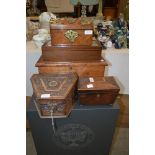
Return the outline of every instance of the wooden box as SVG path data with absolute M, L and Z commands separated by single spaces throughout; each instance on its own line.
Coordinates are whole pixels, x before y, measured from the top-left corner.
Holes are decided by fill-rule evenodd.
M 107 105 L 109 104 L 113 104 L 118 94 L 120 89 L 114 78 L 114 77 L 111 76 L 107 77 L 109 76 L 103 77 L 104 76 L 100 77 L 82 77 L 79 79 L 78 88 L 78 93 L 80 104 L 91 105 L 98 105 L 103 104 Z
M 79 77 L 84 76 L 103 76 L 104 74 L 105 66 L 107 66 L 107 64 L 105 60 L 87 61 L 81 61 L 63 62 L 59 62 L 45 61 L 41 56 L 40 58 L 36 64 L 35 66 L 39 68 L 38 69 L 39 73 L 50 73 L 67 72 L 75 72 L 77 73 Z
M 102 48 L 100 44 L 97 40 L 94 40 L 91 45 L 92 46 L 77 46 L 79 45 L 72 46 L 68 45 L 60 46 L 53 46 L 52 47 L 51 42 L 49 42 L 42 46 L 42 56 L 44 60 L 56 62 L 55 61 L 69 62 L 67 61 L 78 61 L 101 60 L 101 54 Z
M 57 118 L 62 117 L 67 117 L 68 115 L 71 111 L 74 105 L 75 99 L 75 95 L 77 79 L 77 74 L 75 73 L 58 73 L 56 74 L 34 74 L 31 78 L 32 85 L 34 93 L 35 99 L 36 107 L 41 118 L 42 117 L 53 117 Z
M 84 18 L 60 18 L 53 22 L 52 21 L 50 25 L 51 41 L 52 45 L 89 45 L 89 47 L 92 43 L 93 30 L 93 26 L 92 22 Z

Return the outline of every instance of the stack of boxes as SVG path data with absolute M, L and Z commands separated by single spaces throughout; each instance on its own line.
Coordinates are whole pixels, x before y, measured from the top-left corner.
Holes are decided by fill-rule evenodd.
M 31 78 L 32 82 L 34 93 L 36 97 L 44 100 L 51 99 L 50 105 L 57 105 L 57 103 L 52 102 L 54 99 L 60 97 L 60 93 L 51 93 L 54 92 L 61 92 L 62 89 L 70 90 L 66 95 L 62 95 L 64 104 L 69 104 L 66 102 L 66 98 L 70 92 L 70 91 L 74 91 L 71 96 L 75 99 L 80 99 L 80 104 L 96 105 L 101 104 L 113 104 L 116 97 L 119 91 L 119 87 L 113 77 L 104 77 L 105 66 L 107 66 L 106 62 L 101 56 L 102 48 L 100 44 L 93 36 L 93 25 L 91 21 L 85 18 L 63 18 L 52 21 L 50 27 L 51 37 L 51 41 L 47 43 L 42 46 L 42 55 L 36 64 L 36 67 L 38 67 L 39 74 L 35 75 L 36 81 L 34 81 L 34 77 Z M 76 75 L 76 73 L 77 77 L 70 81 L 70 76 Z M 46 105 L 46 109 L 50 111 L 52 106 L 48 106 Z M 39 95 L 35 92 L 39 89 L 41 90 Z M 71 110 L 68 110 L 68 114 L 64 114 L 67 116 Z M 55 79 L 57 75 L 60 78 Z M 77 94 L 78 98 L 74 98 Z M 70 109 L 74 108 L 70 105 Z M 41 83 L 42 79 L 45 81 Z M 42 99 L 41 96 L 45 96 Z M 42 112 L 41 115 L 45 115 Z M 53 76 L 55 78 L 53 81 Z M 37 78 L 38 80 L 38 85 L 37 82 Z M 61 81 L 60 79 L 64 79 Z

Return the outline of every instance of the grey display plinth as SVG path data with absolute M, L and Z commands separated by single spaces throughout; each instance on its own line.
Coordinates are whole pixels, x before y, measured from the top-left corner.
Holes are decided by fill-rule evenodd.
M 52 127 L 51 119 L 44 118 L 40 118 L 36 110 L 34 103 L 32 98 L 29 111 L 27 113 L 28 118 L 30 123 L 32 134 L 34 141 L 36 149 L 38 155 L 108 155 L 112 141 L 114 131 L 116 122 L 119 112 L 119 105 L 115 102 L 113 106 L 83 106 L 78 104 L 77 102 L 75 107 L 72 111 L 68 118 L 63 118 L 55 119 L 55 125 L 56 131 L 54 135 Z

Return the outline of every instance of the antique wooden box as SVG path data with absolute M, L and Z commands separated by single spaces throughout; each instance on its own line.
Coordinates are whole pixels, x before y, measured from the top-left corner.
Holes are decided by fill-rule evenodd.
M 80 103 L 80 104 L 91 105 L 98 105 L 103 104 L 107 105 L 109 104 L 113 104 L 118 94 L 120 89 L 114 78 L 115 77 L 109 76 L 110 77 L 106 76 L 105 77 L 101 76 L 103 77 L 82 77 L 79 79 L 78 88 L 78 95 Z
M 85 18 L 61 18 L 53 21 L 52 19 L 50 26 L 51 40 L 52 45 L 91 45 L 92 43 L 93 29 L 93 25 L 91 21 Z
M 71 61 L 78 61 L 101 60 L 101 54 L 102 48 L 100 44 L 97 40 L 93 40 L 92 44 L 89 46 L 82 46 L 84 45 L 78 46 L 79 45 L 72 46 L 68 45 L 60 46 L 53 46 L 52 47 L 51 42 L 49 42 L 42 46 L 42 56 L 44 60 L 56 62 L 54 61 L 60 61 L 64 62 Z
M 81 61 L 63 62 L 59 62 L 45 61 L 41 56 L 40 58 L 36 64 L 35 66 L 39 68 L 38 69 L 39 73 L 50 73 L 67 72 L 75 72 L 77 73 L 79 77 L 84 76 L 103 76 L 104 74 L 105 66 L 107 66 L 107 65 L 106 61 L 102 59 L 103 60 L 89 61 Z
M 34 74 L 31 78 L 32 85 L 35 97 L 35 101 L 38 112 L 41 117 L 48 117 L 46 116 L 58 118 L 59 117 L 67 117 L 74 105 L 75 97 L 76 86 L 77 80 L 78 78 L 76 73 L 58 73 L 54 74 Z

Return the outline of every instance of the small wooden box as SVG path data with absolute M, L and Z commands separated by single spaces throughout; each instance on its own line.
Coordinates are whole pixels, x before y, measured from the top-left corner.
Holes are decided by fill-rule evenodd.
M 87 45 L 91 46 L 92 42 L 93 30 L 93 26 L 92 22 L 89 21 L 83 18 L 61 18 L 57 20 L 56 23 L 52 23 L 50 26 L 51 40 L 52 45 Z
M 105 66 L 107 66 L 107 64 L 105 60 L 87 61 L 81 61 L 63 62 L 59 62 L 45 61 L 41 56 L 40 58 L 36 64 L 35 66 L 39 68 L 38 69 L 39 73 L 50 73 L 67 72 L 75 72 L 77 73 L 79 77 L 86 76 L 104 76 Z
M 82 77 L 79 79 L 78 88 L 78 93 L 80 104 L 89 105 L 99 105 L 106 104 L 104 105 L 113 104 L 118 94 L 120 89 L 114 78 L 115 77 L 109 76 L 105 76 L 107 77 Z
M 36 107 L 41 118 L 42 117 L 53 117 L 57 118 L 62 117 L 67 117 L 71 111 L 74 105 L 75 101 L 75 96 L 76 86 L 77 80 L 78 78 L 76 73 L 59 73 L 55 74 L 34 74 L 31 78 L 32 85 L 34 92 Z
M 56 62 L 57 61 L 61 62 L 76 61 L 86 61 L 97 60 L 101 60 L 101 54 L 102 48 L 100 44 L 97 40 L 94 40 L 91 45 L 92 46 L 80 46 L 76 45 L 72 46 L 68 45 L 60 46 L 53 46 L 52 47 L 51 42 L 49 42 L 42 46 L 42 57 L 44 60 Z

